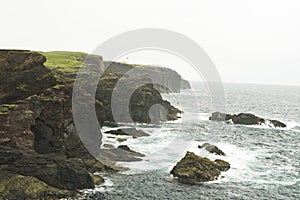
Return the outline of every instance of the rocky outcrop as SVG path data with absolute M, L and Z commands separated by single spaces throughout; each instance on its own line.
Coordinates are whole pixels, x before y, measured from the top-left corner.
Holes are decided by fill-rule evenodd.
M 108 73 L 117 73 L 124 74 L 128 72 L 133 69 L 134 69 L 136 74 L 144 74 L 147 78 L 151 77 L 151 79 L 158 84 L 154 84 L 154 88 L 160 92 L 163 93 L 179 93 L 181 88 L 182 89 L 190 89 L 191 87 L 190 83 L 186 80 L 182 79 L 182 78 L 177 72 L 173 70 L 168 68 L 155 66 L 145 65 L 132 65 L 123 63 L 113 62 L 104 62 L 106 67 L 107 67 L 105 71 Z
M 224 156 L 225 156 L 225 153 L 216 146 L 214 145 L 212 145 L 208 143 L 204 143 L 203 145 L 199 145 L 198 148 L 206 148 L 204 149 L 213 154 Z
M 182 79 L 181 80 L 181 85 L 180 89 L 191 89 L 191 85 L 189 81 Z
M 66 190 L 60 190 L 56 188 L 52 187 L 48 185 L 44 182 L 34 177 L 30 176 L 25 176 L 11 173 L 7 171 L 0 171 L 0 199 L 49 199 L 50 196 L 52 200 L 53 199 L 61 199 L 67 197 L 76 197 L 76 193 Z
M 0 68 L 1 83 L 0 94 L 0 122 L 0 169 L 8 173 L 1 173 L 0 187 L 2 198 L 20 199 L 25 197 L 30 198 L 40 198 L 48 196 L 61 198 L 69 196 L 74 193 L 79 189 L 90 188 L 94 187 L 94 178 L 91 173 L 98 171 L 115 171 L 110 167 L 105 165 L 94 159 L 87 151 L 81 142 L 76 132 L 72 114 L 72 103 L 71 99 L 72 89 L 72 81 L 46 68 L 43 64 L 45 57 L 37 53 L 26 51 L 1 51 Z M 99 122 L 104 120 L 103 116 L 104 109 L 100 102 L 93 100 L 97 110 Z M 15 191 L 11 185 L 11 180 L 16 180 L 20 181 L 19 188 Z M 19 93 L 20 85 L 24 83 L 27 85 L 22 88 Z M 29 187 L 27 183 L 34 184 Z M 33 192 L 29 190 L 36 188 Z
M 97 89 L 96 98 L 100 100 L 103 103 L 105 110 L 106 121 L 119 122 L 131 122 L 152 123 L 156 123 L 160 121 L 175 120 L 179 117 L 177 115 L 182 112 L 180 110 L 174 107 L 167 101 L 163 100 L 161 94 L 154 88 L 152 84 L 143 84 L 148 83 L 147 78 L 143 77 L 128 77 L 121 75 L 123 74 L 109 72 L 104 74 L 101 78 Z M 114 116 L 112 112 L 112 99 L 113 91 L 115 95 L 114 98 L 115 101 L 114 108 L 117 112 L 118 116 Z M 151 116 L 149 112 L 154 105 L 161 105 L 155 111 L 154 115 Z M 121 80 L 121 84 L 116 85 Z M 134 91 L 131 96 L 130 91 Z
M 49 69 L 45 68 L 43 64 L 47 59 L 41 54 L 29 51 L 11 50 L 0 50 L 0 64 L 1 68 L 0 79 L 0 104 L 11 103 L 21 99 L 24 99 L 34 94 L 40 94 L 46 89 L 52 86 L 56 85 L 56 79 L 51 73 Z
M 171 173 L 179 182 L 189 184 L 195 184 L 217 180 L 221 173 L 221 171 L 227 171 L 230 167 L 229 163 L 220 160 L 212 161 L 207 158 L 200 157 L 191 152 L 187 152 L 187 153 L 183 159 L 179 161 L 176 165 L 172 170 Z
M 213 121 L 227 121 L 231 120 L 233 124 L 252 125 L 267 125 L 271 127 L 277 127 L 282 128 L 286 127 L 286 124 L 276 120 L 271 120 L 262 118 L 249 113 L 241 113 L 237 115 L 233 115 L 217 112 L 216 112 L 212 114 L 212 115 L 209 119 Z
M 100 177 L 96 177 L 91 173 L 98 172 L 113 172 L 120 169 L 114 165 L 115 161 L 137 161 L 144 155 L 123 147 L 111 149 L 99 149 L 101 144 L 101 134 L 100 129 L 92 130 L 96 137 L 90 139 L 100 145 L 95 147 L 99 154 L 111 159 L 106 161 L 107 165 L 100 162 L 92 157 L 81 142 L 74 124 L 72 102 L 72 94 L 75 77 L 81 63 L 93 68 L 103 64 L 102 58 L 98 56 L 90 56 L 87 63 L 82 63 L 86 55 L 81 53 L 53 52 L 47 61 L 47 68 L 43 64 L 46 60 L 45 56 L 35 52 L 27 51 L 21 51 L 1 50 L 0 55 L 0 168 L 0 198 L 20 199 L 24 197 L 29 198 L 63 198 L 77 193 L 78 189 L 92 188 L 104 180 Z M 168 102 L 163 100 L 159 92 L 150 84 L 146 84 L 136 90 L 131 99 L 130 110 L 132 118 L 137 122 L 150 122 L 173 119 L 177 119 L 177 114 L 181 112 Z M 94 104 L 98 120 L 101 126 L 105 120 L 114 121 L 111 111 L 110 102 L 114 85 L 120 78 L 120 74 L 114 73 L 105 73 L 97 88 L 97 99 L 93 99 L 84 86 L 79 88 L 82 98 L 77 99 L 82 106 Z M 125 77 L 127 82 L 123 88 L 123 95 L 130 88 L 131 82 L 144 81 L 146 78 L 130 79 Z M 152 116 L 149 116 L 149 109 L 158 103 L 164 107 Z M 89 84 L 88 75 L 84 70 L 79 76 Z M 91 118 L 83 113 L 79 118 L 87 122 Z M 143 134 L 132 130 L 132 136 L 137 137 Z M 11 183 L 16 180 L 21 183 L 13 187 Z M 124 103 L 120 97 L 120 104 Z M 39 188 L 32 192 L 32 188 Z M 30 182 L 32 187 L 27 186 Z M 77 54 L 81 56 L 77 59 Z
M 134 128 L 122 128 L 124 129 L 120 129 L 107 131 L 105 133 L 119 136 L 120 135 L 124 136 L 124 135 L 128 136 L 132 136 L 134 138 L 149 136 L 150 135 L 140 130 L 138 130 Z

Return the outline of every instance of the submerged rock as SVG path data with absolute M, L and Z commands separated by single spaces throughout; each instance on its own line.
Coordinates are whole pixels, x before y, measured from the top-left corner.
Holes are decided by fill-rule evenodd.
M 131 136 L 134 138 L 149 136 L 150 135 L 144 132 L 145 131 L 138 130 L 134 128 L 122 128 L 124 129 L 120 129 L 107 131 L 105 133 L 114 135 Z
M 204 149 L 211 153 L 218 155 L 226 156 L 225 155 L 225 153 L 216 146 L 214 145 L 212 145 L 208 143 L 204 143 L 203 145 L 199 145 L 198 148 L 206 148 Z
M 209 119 L 213 121 L 227 121 L 231 120 L 233 124 L 252 125 L 261 125 L 265 124 L 270 126 L 283 128 L 286 127 L 286 124 L 276 120 L 271 120 L 262 118 L 250 113 L 241 113 L 237 115 L 233 115 L 217 112 L 213 113 L 212 112 L 212 116 Z
M 207 182 L 216 180 L 220 175 L 221 171 L 225 171 L 229 169 L 227 164 L 225 168 L 225 160 L 223 164 L 220 160 L 216 162 L 210 160 L 207 158 L 200 157 L 191 152 L 187 152 L 187 153 L 183 159 L 179 161 L 173 169 L 172 168 L 171 174 L 178 179 L 178 181 L 183 183 L 190 184 L 195 184 L 203 182 Z

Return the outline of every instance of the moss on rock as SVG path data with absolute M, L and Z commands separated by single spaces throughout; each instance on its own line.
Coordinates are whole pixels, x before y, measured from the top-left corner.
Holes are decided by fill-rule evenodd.
M 0 200 L 9 199 L 44 199 L 48 198 L 55 199 L 63 198 L 73 196 L 75 195 L 75 193 L 68 191 L 64 190 L 60 190 L 56 188 L 50 186 L 45 183 L 34 177 L 28 176 L 24 176 L 16 174 L 11 174 L 6 172 L 5 174 L 2 172 L 0 176 Z
M 9 111 L 10 110 L 16 107 L 18 104 L 1 104 L 0 107 L 0 115 L 8 113 Z

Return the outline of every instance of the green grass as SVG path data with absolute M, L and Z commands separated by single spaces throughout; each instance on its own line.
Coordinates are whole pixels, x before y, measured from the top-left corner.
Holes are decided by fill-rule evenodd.
M 39 52 L 47 58 L 47 62 L 46 60 L 45 66 L 51 69 L 55 69 L 64 73 L 76 73 L 81 66 L 83 66 L 84 61 L 85 57 L 90 56 L 89 54 L 80 52 L 76 52 L 58 51 L 53 51 L 51 52 Z

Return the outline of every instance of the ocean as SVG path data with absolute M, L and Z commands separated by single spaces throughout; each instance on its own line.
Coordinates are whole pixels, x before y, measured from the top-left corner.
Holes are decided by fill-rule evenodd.
M 105 184 L 97 186 L 96 190 L 86 190 L 83 199 L 222 199 L 300 199 L 300 87 L 294 86 L 261 85 L 224 83 L 226 102 L 226 113 L 235 114 L 249 112 L 261 117 L 269 119 L 276 119 L 287 124 L 287 128 L 272 128 L 264 125 L 256 126 L 235 125 L 222 122 L 214 122 L 208 120 L 211 113 L 217 111 L 212 109 L 211 96 L 204 83 L 192 82 L 193 89 L 182 90 L 180 94 L 163 94 L 163 98 L 169 101 L 184 112 L 179 120 L 158 125 L 137 124 L 136 127 L 150 134 L 150 136 L 134 139 L 129 139 L 121 144 L 128 145 L 131 149 L 146 155 L 142 162 L 124 163 L 119 163 L 123 166 L 130 167 L 129 171 L 113 174 L 102 174 L 106 180 Z M 216 181 L 194 185 L 186 185 L 178 182 L 169 174 L 172 167 L 184 156 L 187 151 L 192 151 L 199 155 L 214 159 L 219 158 L 229 162 L 231 166 L 230 170 L 221 174 L 220 178 Z M 197 146 L 206 142 L 214 144 L 224 151 L 227 156 L 216 156 L 198 148 Z M 105 142 L 118 146 L 117 142 L 104 137 Z M 109 127 L 103 127 L 103 131 L 114 129 Z M 131 127 L 131 125 L 125 125 L 122 127 Z

